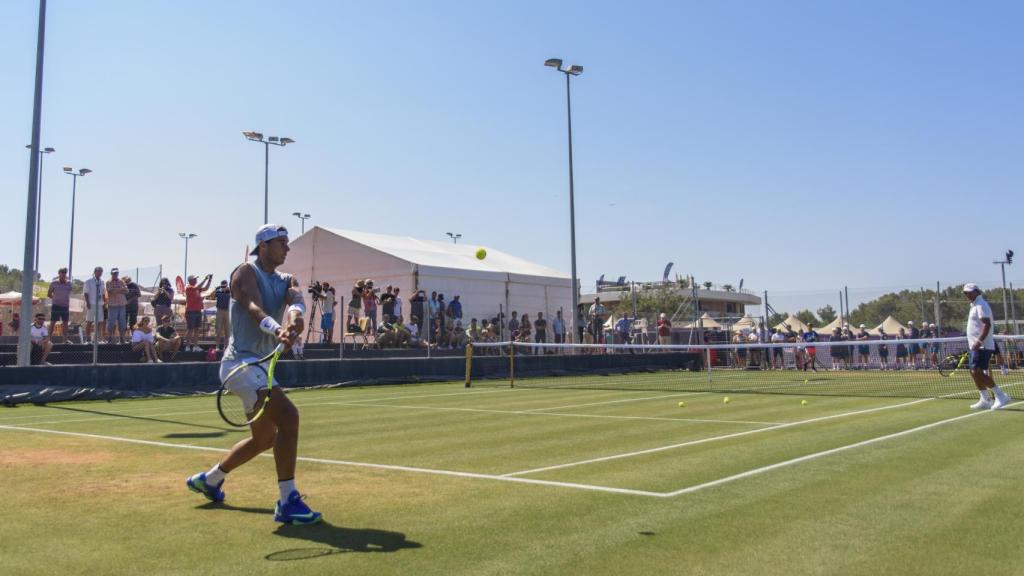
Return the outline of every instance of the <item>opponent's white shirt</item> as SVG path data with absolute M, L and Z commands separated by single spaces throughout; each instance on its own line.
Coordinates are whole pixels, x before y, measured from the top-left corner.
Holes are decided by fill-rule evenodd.
M 966 330 L 969 346 L 973 347 L 978 340 L 983 328 L 982 319 L 986 318 L 992 321 L 993 317 L 992 311 L 989 305 L 980 294 L 970 306 L 967 323 Z M 994 325 L 982 343 L 982 349 L 995 351 L 995 346 L 993 334 Z
M 37 327 L 34 323 L 31 326 L 31 341 L 37 343 L 48 338 L 48 330 L 45 324 L 41 327 Z

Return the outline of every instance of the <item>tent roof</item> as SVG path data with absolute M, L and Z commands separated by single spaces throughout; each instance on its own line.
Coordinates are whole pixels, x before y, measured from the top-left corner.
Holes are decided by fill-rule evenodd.
M 744 315 L 742 318 L 732 325 L 732 331 L 738 332 L 746 329 L 747 330 L 755 328 L 756 324 L 752 317 L 748 315 Z
M 474 271 L 484 273 L 492 273 L 563 279 L 570 280 L 568 274 L 522 259 L 489 247 L 484 247 L 488 253 L 484 260 L 476 259 L 475 253 L 482 246 L 471 244 L 459 244 L 437 241 L 422 240 L 406 236 L 399 236 L 320 227 L 327 232 L 420 266 L 421 270 L 425 267 Z
M 880 324 L 867 332 L 872 335 L 879 335 L 879 329 L 883 328 L 888 335 L 898 335 L 900 328 L 906 329 L 906 327 L 890 315 Z
M 841 317 L 838 317 L 826 325 L 816 328 L 815 332 L 822 334 L 828 334 L 832 333 L 833 329 L 838 327 L 841 331 L 846 324 Z
M 702 323 L 703 328 L 722 328 L 722 324 L 713 319 L 706 311 L 700 318 L 698 322 L 691 322 L 684 327 L 689 328 L 696 328 L 701 326 Z
M 777 330 L 786 330 L 787 324 L 793 331 L 798 332 L 802 330 L 806 331 L 809 327 L 791 313 L 787 318 L 774 327 Z

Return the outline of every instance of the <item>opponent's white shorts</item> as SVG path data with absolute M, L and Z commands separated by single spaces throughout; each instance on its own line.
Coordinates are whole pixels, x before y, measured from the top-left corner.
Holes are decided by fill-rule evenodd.
M 258 391 L 267 389 L 267 376 L 265 364 L 244 369 L 232 379 L 228 386 L 228 390 L 239 396 L 242 401 L 247 414 L 253 411 L 258 399 Z M 227 376 L 235 367 L 244 362 L 258 360 L 255 356 L 245 358 L 225 359 L 220 363 L 219 376 L 222 383 Z M 280 384 L 275 379 L 271 386 L 277 386 Z

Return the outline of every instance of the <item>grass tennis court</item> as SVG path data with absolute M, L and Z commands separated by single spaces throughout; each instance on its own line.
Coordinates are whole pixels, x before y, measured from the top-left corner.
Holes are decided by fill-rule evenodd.
M 0 523 L 4 573 L 23 574 L 691 574 L 1013 574 L 1024 559 L 1019 543 L 1020 471 L 1024 466 L 1024 403 L 1001 412 L 969 412 L 966 400 L 730 393 L 726 404 L 721 393 L 465 387 L 454 383 L 297 391 L 290 394 L 303 413 L 298 485 L 327 522 L 311 527 L 280 526 L 271 521 L 276 489 L 272 458 L 260 458 L 228 476 L 225 505 L 212 505 L 184 488 L 186 475 L 208 468 L 243 433 L 222 424 L 211 397 L 68 403 L 0 409 L 1 460 L 8 482 L 6 522 Z

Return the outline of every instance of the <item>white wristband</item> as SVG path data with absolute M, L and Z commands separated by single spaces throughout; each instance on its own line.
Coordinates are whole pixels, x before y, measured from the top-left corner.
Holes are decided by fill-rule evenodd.
M 276 337 L 278 332 L 281 328 L 280 324 L 276 320 L 270 316 L 265 316 L 261 321 L 259 325 L 261 330 L 268 334 Z
M 296 303 L 289 306 L 287 310 L 289 313 L 294 310 L 299 312 L 300 314 L 304 315 L 306 311 L 304 303 Z

